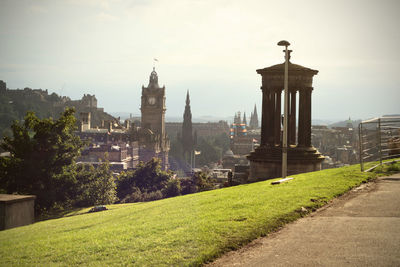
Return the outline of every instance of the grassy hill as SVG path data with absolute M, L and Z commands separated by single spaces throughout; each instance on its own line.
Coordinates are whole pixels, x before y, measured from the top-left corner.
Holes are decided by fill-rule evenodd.
M 93 266 L 100 265 L 137 265 L 141 266 L 180 265 L 198 265 L 211 260 L 229 250 L 234 249 L 258 237 L 263 236 L 287 223 L 305 215 L 300 208 L 305 207 L 310 211 L 321 206 L 331 199 L 374 177 L 374 173 L 361 173 L 358 165 L 297 175 L 293 176 L 295 180 L 279 185 L 271 185 L 271 180 L 145 203 L 113 205 L 108 206 L 109 210 L 96 213 L 85 213 L 87 209 L 78 212 L 72 216 L 40 222 L 28 226 L 7 230 L 0 232 L 0 266 L 60 265 L 64 266 L 77 265 Z

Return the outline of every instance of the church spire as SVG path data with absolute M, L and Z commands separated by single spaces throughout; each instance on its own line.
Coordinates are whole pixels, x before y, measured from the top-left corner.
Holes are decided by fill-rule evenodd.
M 187 90 L 186 102 L 186 106 L 189 106 L 189 111 L 190 109 L 190 101 L 189 94 L 189 90 Z
M 190 160 L 190 156 L 193 150 L 194 142 L 193 138 L 192 123 L 192 117 L 190 104 L 189 89 L 187 92 L 186 99 L 186 103 L 183 117 L 182 132 L 182 143 L 183 151 L 184 155 L 183 156 L 189 160 Z
M 250 122 L 249 124 L 250 128 L 257 129 L 259 125 L 257 112 L 256 103 L 254 106 L 254 110 L 250 118 Z

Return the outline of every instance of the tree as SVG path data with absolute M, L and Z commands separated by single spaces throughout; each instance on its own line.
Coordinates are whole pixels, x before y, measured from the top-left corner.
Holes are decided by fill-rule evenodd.
M 114 203 L 116 200 L 116 194 L 114 178 L 110 169 L 108 161 L 101 164 L 95 169 L 92 164 L 79 165 L 77 169 L 77 177 L 76 196 L 73 205 L 75 206 L 84 207 L 103 204 L 103 205 L 108 204 Z
M 117 194 L 118 198 L 122 200 L 133 193 L 137 194 L 138 190 L 144 195 L 150 194 L 151 192 L 155 192 L 163 190 L 167 185 L 172 176 L 172 173 L 164 171 L 161 168 L 160 159 L 154 158 L 146 163 L 140 162 L 138 165 L 136 170 L 128 172 L 121 174 L 117 182 Z
M 66 109 L 62 114 L 58 120 L 48 119 L 40 119 L 32 112 L 28 112 L 25 117 L 23 123 L 16 121 L 11 126 L 13 137 L 4 137 L 1 146 L 5 151 L 9 151 L 11 155 L 7 157 L 0 158 L 0 184 L 7 193 L 32 194 L 37 196 L 36 203 L 36 210 L 43 210 L 48 209 L 56 204 L 65 203 L 71 196 L 75 194 L 76 174 L 75 161 L 83 144 L 78 136 L 74 135 L 75 125 L 74 109 Z
M 196 156 L 196 165 L 199 166 L 209 165 L 210 163 L 214 163 L 219 161 L 223 158 L 223 153 L 229 149 L 229 138 L 226 132 L 218 135 L 212 136 L 200 137 L 196 149 L 202 152 L 199 156 Z

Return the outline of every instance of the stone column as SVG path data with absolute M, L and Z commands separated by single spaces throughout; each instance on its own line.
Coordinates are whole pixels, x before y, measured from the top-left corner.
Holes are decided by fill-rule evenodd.
M 306 108 L 305 93 L 305 89 L 303 88 L 302 87 L 299 91 L 299 109 L 298 128 L 298 146 L 300 147 L 304 147 L 305 145 L 305 123 L 306 115 L 305 117 Z
M 261 146 L 265 146 L 267 143 L 267 136 L 268 118 L 268 113 L 269 101 L 268 94 L 267 90 L 263 89 L 262 90 L 262 101 L 261 128 Z
M 263 93 L 262 114 L 262 126 L 261 124 L 262 131 L 261 142 L 261 146 L 272 145 L 274 140 L 273 122 L 274 118 L 273 113 L 274 107 L 273 94 L 270 90 L 263 88 Z
M 269 105 L 268 109 L 269 115 L 267 134 L 268 132 L 268 138 L 267 142 L 269 146 L 274 146 L 274 122 L 275 104 L 275 95 L 273 91 L 272 90 L 268 90 L 269 96 Z
M 296 141 L 296 90 L 290 92 L 290 110 L 289 121 L 288 134 L 289 144 L 291 145 L 295 145 Z
M 305 131 L 304 141 L 304 145 L 307 147 L 311 147 L 311 100 L 312 86 L 311 88 L 307 88 L 305 91 L 305 126 L 304 133 Z
M 280 144 L 281 128 L 281 94 L 282 90 L 280 89 L 274 91 L 275 101 L 274 120 L 274 144 Z

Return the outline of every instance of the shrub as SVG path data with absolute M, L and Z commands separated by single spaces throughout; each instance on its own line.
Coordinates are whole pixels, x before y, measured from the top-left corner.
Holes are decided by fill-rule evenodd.
M 181 194 L 181 188 L 180 181 L 176 179 L 171 179 L 168 183 L 166 187 L 162 190 L 162 193 L 165 198 L 177 196 Z

